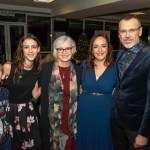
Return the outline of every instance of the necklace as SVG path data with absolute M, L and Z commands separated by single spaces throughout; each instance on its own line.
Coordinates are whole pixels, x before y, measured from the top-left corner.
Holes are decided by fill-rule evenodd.
M 61 67 L 59 66 L 60 75 L 61 75 L 64 80 L 65 76 L 66 71 L 67 73 L 68 67 Z
M 100 72 L 103 68 L 103 66 L 101 65 L 97 65 L 95 62 L 94 65 L 94 69 L 96 72 Z
M 98 72 L 102 69 L 101 68 L 95 65 L 95 68 L 94 68 L 96 72 Z

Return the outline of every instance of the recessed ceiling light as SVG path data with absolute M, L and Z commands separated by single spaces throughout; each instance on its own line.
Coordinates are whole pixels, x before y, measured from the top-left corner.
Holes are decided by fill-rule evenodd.
M 53 1 L 55 0 L 32 0 L 35 2 L 48 3 L 52 2 Z
M 131 12 L 130 14 L 138 15 L 142 15 L 146 13 L 142 12 Z

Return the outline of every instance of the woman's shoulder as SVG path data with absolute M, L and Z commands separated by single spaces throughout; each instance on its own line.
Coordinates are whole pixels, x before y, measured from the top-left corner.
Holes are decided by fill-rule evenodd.
M 110 68 L 110 70 L 115 71 L 115 64 L 113 63 L 109 65 L 108 68 Z
M 53 66 L 54 62 L 55 61 L 51 61 L 49 62 L 43 63 L 42 66 L 42 70 Z
M 112 63 L 108 66 L 111 68 L 115 68 L 115 63 Z
M 86 64 L 87 60 L 86 59 L 82 61 L 80 66 L 82 66 Z
M 116 76 L 116 73 L 115 64 L 110 64 L 112 65 L 109 65 L 108 69 L 109 67 L 109 74 Z
M 52 61 L 42 64 L 41 71 L 41 73 L 40 73 L 42 77 L 45 76 L 43 77 L 48 76 L 52 73 L 52 71 L 54 63 L 54 61 Z
M 77 72 L 81 72 L 81 67 L 78 65 L 74 63 L 73 64 L 74 67 Z
M 83 60 L 80 66 L 80 68 L 83 70 L 81 71 L 85 71 L 88 70 L 86 66 L 87 60 L 85 60 L 87 59 Z

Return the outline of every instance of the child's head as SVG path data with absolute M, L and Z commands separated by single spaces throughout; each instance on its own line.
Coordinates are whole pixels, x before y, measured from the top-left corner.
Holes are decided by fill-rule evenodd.
M 1 63 L 0 66 L 0 83 L 1 81 L 1 80 L 3 72 L 3 67 Z
M 31 60 L 34 62 L 34 64 L 38 66 L 39 64 L 39 62 L 41 58 L 40 50 L 41 44 L 39 40 L 35 35 L 28 33 L 27 34 L 21 37 L 19 41 L 19 43 L 17 49 L 15 53 L 15 57 L 14 60 L 20 64 L 17 65 L 21 66 L 19 65 L 25 65 L 23 64 L 27 61 L 25 60 L 30 58 L 30 60 L 31 58 L 35 60 Z M 28 56 L 29 58 L 25 58 L 28 57 L 24 54 L 26 53 L 30 53 L 29 52 L 30 47 L 33 47 L 31 48 L 32 50 L 32 55 L 34 56 Z

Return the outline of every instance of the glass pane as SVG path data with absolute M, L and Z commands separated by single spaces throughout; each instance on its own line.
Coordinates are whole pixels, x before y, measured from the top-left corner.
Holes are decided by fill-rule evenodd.
M 105 25 L 105 29 L 106 31 L 110 31 L 110 44 L 112 45 L 113 49 L 113 53 L 112 53 L 114 61 L 116 60 L 116 57 L 118 53 L 118 50 L 121 49 L 121 45 L 118 37 L 118 23 L 114 22 L 106 22 Z
M 25 22 L 25 17 L 26 19 L 25 14 L 22 14 L 9 11 L 3 11 L 0 13 L 3 13 L 3 15 L 0 15 L 0 21 L 11 22 Z
M 44 51 L 50 52 L 51 50 L 51 36 L 50 38 L 51 30 L 51 18 L 49 17 L 45 17 L 41 16 L 43 17 L 35 16 L 28 16 L 28 32 L 33 34 L 40 40 L 41 44 L 41 49 L 42 53 Z
M 85 23 L 85 32 L 87 35 L 88 41 L 90 41 L 90 40 L 95 33 L 95 31 L 103 30 L 103 22 L 98 21 L 94 21 L 86 20 Z
M 150 41 L 148 40 L 150 40 L 149 35 L 150 37 L 150 27 L 145 25 L 142 26 L 143 29 L 141 38 L 144 43 L 145 41 L 145 43 L 150 45 Z
M 105 25 L 105 30 L 110 31 L 110 42 L 114 50 L 119 50 L 120 48 L 120 44 L 118 36 L 118 23 L 110 22 L 106 22 Z
M 4 29 L 4 25 L 0 25 L 0 63 L 4 64 L 2 63 L 4 63 L 6 59 L 5 50 L 5 38 Z
M 18 43 L 22 35 L 23 37 L 24 33 L 24 26 L 20 26 L 10 25 L 10 38 L 11 52 L 11 60 L 13 60 L 14 55 L 18 45 Z
M 67 34 L 71 36 L 75 41 L 77 43 L 79 39 L 79 36 L 82 34 L 83 30 L 83 21 L 81 20 L 73 20 L 69 19 L 71 20 L 67 20 L 69 24 L 69 28 L 66 30 Z

